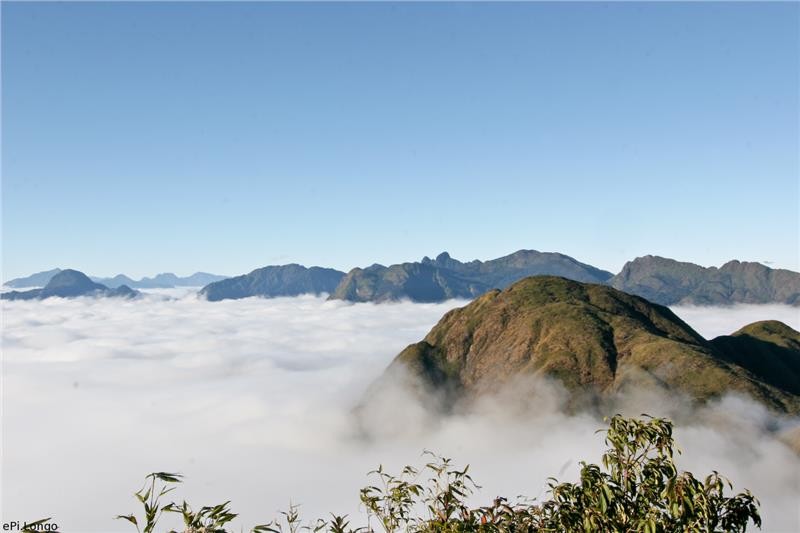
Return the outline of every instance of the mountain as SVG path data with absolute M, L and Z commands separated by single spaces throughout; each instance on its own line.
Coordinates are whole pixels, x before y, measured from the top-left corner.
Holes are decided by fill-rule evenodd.
M 731 261 L 720 267 L 703 267 L 695 264 L 649 255 L 626 263 L 621 272 L 610 280 L 610 285 L 620 290 L 641 296 L 653 302 L 665 305 L 687 304 L 702 305 L 729 305 L 735 303 L 780 303 L 800 305 L 800 273 L 779 269 L 772 269 L 759 263 Z
M 218 275 L 202 272 L 198 272 L 186 277 L 180 277 L 172 273 L 162 273 L 152 277 L 144 277 L 138 281 L 132 279 L 124 275 L 120 274 L 112 278 L 92 278 L 95 282 L 102 283 L 112 288 L 127 284 L 129 287 L 149 289 L 156 288 L 195 287 L 202 287 L 214 282 L 227 279 L 227 276 Z
M 25 291 L 13 291 L 0 294 L 0 298 L 11 300 L 23 300 L 42 299 L 53 297 L 69 298 L 83 296 L 114 297 L 123 297 L 127 298 L 136 296 L 138 293 L 125 285 L 112 289 L 102 284 L 96 283 L 83 273 L 76 270 L 66 269 L 53 276 L 44 288 Z
M 538 276 L 524 279 L 503 290 L 492 290 L 462 308 L 449 311 L 421 342 L 409 346 L 398 355 L 387 370 L 388 377 L 401 368 L 408 370 L 414 382 L 445 392 L 447 404 L 497 390 L 518 376 L 542 376 L 559 380 L 577 401 L 602 401 L 628 388 L 662 388 L 683 393 L 699 401 L 710 399 L 731 391 L 746 393 L 779 412 L 800 413 L 797 372 L 800 364 L 800 334 L 779 322 L 759 323 L 748 326 L 730 337 L 706 341 L 667 308 L 604 285 L 582 283 L 553 276 Z M 371 392 L 380 391 L 379 384 Z
M 520 250 L 507 256 L 483 262 L 476 260 L 467 263 L 463 263 L 450 257 L 448 253 L 444 252 L 432 260 L 426 257 L 421 262 L 449 269 L 465 277 L 478 278 L 486 284 L 495 288 L 503 288 L 522 278 L 535 275 L 554 275 L 584 282 L 602 283 L 613 277 L 611 273 L 580 262 L 564 254 L 531 250 Z
M 360 302 L 381 302 L 407 299 L 418 302 L 436 302 L 453 298 L 472 299 L 492 289 L 502 289 L 528 276 L 553 275 L 581 282 L 605 284 L 662 305 L 729 305 L 737 303 L 779 303 L 800 306 L 800 273 L 779 269 L 772 269 L 759 263 L 731 261 L 720 267 L 703 267 L 695 264 L 649 255 L 626 263 L 620 273 L 615 275 L 559 253 L 520 250 L 512 254 L 492 260 L 462 262 L 443 252 L 434 259 L 425 256 L 421 261 L 384 266 L 377 264 L 364 268 L 354 268 L 346 274 L 332 269 L 317 267 L 306 268 L 296 264 L 265 267 L 235 278 L 200 272 L 182 278 L 170 272 L 134 280 L 122 274 L 109 278 L 91 278 L 96 282 L 111 288 L 125 286 L 142 289 L 184 287 L 204 287 L 202 294 L 212 300 L 253 296 L 290 296 L 307 293 L 329 293 L 329 298 Z M 61 269 L 55 269 L 8 281 L 5 286 L 21 288 L 45 285 Z
M 122 285 L 126 285 L 132 288 L 137 282 L 131 278 L 122 274 L 118 274 L 112 278 L 101 278 L 92 276 L 90 279 L 93 281 L 108 286 L 106 287 L 114 288 L 118 287 Z
M 441 301 L 450 298 L 473 298 L 493 288 L 503 288 L 524 277 L 535 275 L 556 275 L 579 281 L 602 283 L 611 278 L 613 274 L 579 262 L 567 255 L 531 250 L 521 250 L 507 256 L 485 262 L 477 260 L 466 263 L 460 262 L 444 252 L 432 260 L 426 256 L 420 263 L 406 263 L 389 266 L 376 265 L 363 269 L 357 268 L 350 271 L 329 298 L 356 301 L 375 301 L 379 302 L 407 298 L 413 301 L 424 302 Z
M 227 277 L 203 272 L 198 272 L 186 277 L 179 277 L 172 273 L 161 273 L 151 278 L 146 276 L 137 281 L 123 274 L 119 274 L 111 278 L 107 278 L 91 276 L 90 279 L 95 282 L 104 285 L 108 288 L 115 288 L 125 285 L 131 288 L 163 288 L 186 287 L 201 287 L 220 280 L 227 279 Z M 44 287 L 54 276 L 63 270 L 57 268 L 52 270 L 40 272 L 27 277 L 12 279 L 3 285 L 13 288 Z
M 220 275 L 204 272 L 197 272 L 187 277 L 179 278 L 177 287 L 178 286 L 203 287 L 211 283 L 230 278 L 227 276 Z
M 23 278 L 16 278 L 4 283 L 5 286 L 13 288 L 44 287 L 52 278 L 61 271 L 60 267 L 52 270 L 39 272 Z
M 345 273 L 333 269 L 314 267 L 309 268 L 296 264 L 276 266 L 269 266 L 257 269 L 248 274 L 210 283 L 200 291 L 199 295 L 210 301 L 217 301 L 227 299 L 237 299 L 255 296 L 267 297 L 294 296 L 310 293 L 314 294 L 331 293 L 339 283 Z
M 424 263 L 404 263 L 387 267 L 375 264 L 364 269 L 355 268 L 346 275 L 332 293 L 329 299 L 338 299 L 359 302 L 382 302 L 406 298 L 418 302 L 435 302 L 453 298 L 472 298 L 485 292 L 492 287 L 478 281 L 466 279 L 451 270 Z
M 800 337 L 799 333 L 780 321 L 761 321 L 746 326 L 729 336 L 716 337 L 711 342 L 718 350 L 725 354 L 730 361 L 745 368 L 753 374 L 778 385 L 785 390 L 800 396 Z

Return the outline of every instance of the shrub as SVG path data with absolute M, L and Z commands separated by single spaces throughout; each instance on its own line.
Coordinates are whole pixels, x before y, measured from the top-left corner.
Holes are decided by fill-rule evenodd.
M 469 467 L 455 468 L 449 459 L 425 452 L 433 458 L 420 471 L 408 465 L 397 476 L 388 473 L 381 467 L 369 473 L 377 482 L 360 490 L 360 498 L 367 514 L 368 526 L 352 529 L 346 516 L 331 515 L 329 520 L 322 519 L 303 525 L 295 504 L 278 520 L 252 528 L 253 533 L 296 533 L 300 531 L 339 533 L 374 532 L 376 527 L 387 533 L 548 532 L 582 532 L 603 531 L 656 533 L 679 532 L 743 532 L 751 522 L 760 528 L 759 501 L 748 491 L 731 496 L 725 496 L 725 488 L 733 488 L 728 480 L 714 471 L 701 481 L 688 471 L 679 473 L 674 463 L 675 448 L 670 420 L 647 417 L 640 419 L 616 416 L 610 419 L 605 440 L 608 447 L 602 458 L 602 466 L 582 462 L 579 482 L 561 483 L 554 479 L 548 480 L 550 498 L 542 502 L 523 500 L 512 503 L 500 496 L 486 507 L 471 508 L 467 502 L 477 486 L 469 474 Z M 135 494 L 144 508 L 142 526 L 134 515 L 118 516 L 134 524 L 141 533 L 152 533 L 163 512 L 182 513 L 186 533 L 225 533 L 225 527 L 236 515 L 229 511 L 229 502 L 195 511 L 185 502 L 161 504 L 161 499 L 181 480 L 179 475 L 160 472 L 149 475 L 143 488 Z

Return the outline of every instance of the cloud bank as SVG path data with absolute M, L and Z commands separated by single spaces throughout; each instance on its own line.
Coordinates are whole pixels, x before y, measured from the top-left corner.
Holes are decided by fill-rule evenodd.
M 175 494 L 199 506 L 230 500 L 243 528 L 270 520 L 293 500 L 309 519 L 332 512 L 351 514 L 354 525 L 365 519 L 358 507 L 358 490 L 368 482 L 365 473 L 381 463 L 393 471 L 408 463 L 419 463 L 423 447 L 472 465 L 473 476 L 483 487 L 474 500 L 483 504 L 497 495 L 543 497 L 547 476 L 574 480 L 580 460 L 597 462 L 603 449 L 602 436 L 594 433 L 603 423 L 587 415 L 565 415 L 558 386 L 540 384 L 535 395 L 521 399 L 512 385 L 482 402 L 474 411 L 445 419 L 432 418 L 400 389 L 386 403 L 369 408 L 368 440 L 358 439 L 350 412 L 365 390 L 403 347 L 422 338 L 446 311 L 465 302 L 434 304 L 351 304 L 311 297 L 205 302 L 188 293 L 160 293 L 129 301 L 84 299 L 3 303 L 3 520 L 53 517 L 65 531 L 129 531 L 128 525 L 111 517 L 138 509 L 132 496 L 145 474 L 158 469 L 185 473 L 187 482 Z M 778 422 L 754 403 L 734 396 L 699 411 L 687 411 L 681 403 L 644 395 L 621 407 L 632 414 L 666 406 L 680 422 L 676 435 L 684 452 L 679 465 L 701 475 L 716 469 L 731 477 L 737 489 L 749 488 L 762 500 L 766 531 L 799 531 L 800 459 L 769 433 Z M 678 314 L 705 335 L 728 333 L 755 319 L 777 317 L 798 328 L 795 309 L 750 306 L 724 309 L 677 309 Z
M 728 335 L 750 323 L 763 320 L 780 320 L 794 329 L 800 331 L 800 307 L 776 304 L 761 305 L 745 304 L 737 304 L 727 307 L 677 306 L 671 308 L 679 317 L 692 326 L 695 330 L 708 339 L 723 335 Z

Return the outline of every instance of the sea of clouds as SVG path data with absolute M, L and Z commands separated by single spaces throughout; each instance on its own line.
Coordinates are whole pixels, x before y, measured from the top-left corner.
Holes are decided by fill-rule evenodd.
M 466 302 L 357 304 L 307 297 L 210 302 L 197 299 L 190 290 L 153 291 L 135 300 L 90 299 L 3 302 L 3 365 L 2 520 L 30 520 L 51 515 L 65 532 L 133 531 L 130 525 L 112 517 L 139 510 L 132 495 L 149 471 L 174 471 L 186 475 L 185 482 L 172 496 L 200 506 L 231 500 L 238 530 L 272 519 L 293 501 L 307 518 L 326 517 L 328 512 L 349 513 L 355 525 L 366 521 L 358 503 L 358 490 L 369 482 L 366 473 L 380 464 L 395 472 L 404 464 L 421 464 L 423 448 L 471 465 L 473 477 L 483 487 L 473 500 L 482 505 L 498 495 L 544 497 L 548 476 L 574 481 L 581 460 L 597 462 L 603 449 L 602 422 L 590 415 L 566 415 L 558 386 L 542 383 L 535 394 L 521 398 L 510 385 L 469 412 L 443 419 L 430 416 L 402 389 L 370 409 L 357 429 L 351 412 L 365 390 L 402 348 L 421 339 L 446 311 Z M 681 449 L 680 466 L 701 475 L 716 469 L 730 477 L 736 489 L 750 488 L 762 502 L 766 531 L 800 531 L 800 459 L 774 436 L 775 427 L 796 422 L 781 422 L 747 399 L 729 397 L 712 406 L 691 411 L 678 400 L 643 395 L 632 399 L 622 409 L 635 415 L 645 409 L 661 409 L 680 420 L 676 435 Z M 707 337 L 731 332 L 754 320 L 777 318 L 800 330 L 798 309 L 781 306 L 739 306 L 728 308 L 675 308 L 676 313 Z

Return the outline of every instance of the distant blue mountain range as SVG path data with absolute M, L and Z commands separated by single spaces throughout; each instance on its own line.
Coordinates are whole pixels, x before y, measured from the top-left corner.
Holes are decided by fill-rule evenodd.
M 0 298 L 8 300 L 35 300 L 53 297 L 71 298 L 82 296 L 111 297 L 118 297 L 131 298 L 140 294 L 126 285 L 110 288 L 105 285 L 95 282 L 81 272 L 70 269 L 57 271 L 43 288 L 38 288 L 25 291 L 12 291 L 0 294 Z
M 44 287 L 54 276 L 62 271 L 59 267 L 51 270 L 38 272 L 26 277 L 16 278 L 4 283 L 4 286 L 12 288 L 21 288 Z
M 643 256 L 626 263 L 621 272 L 615 275 L 560 253 L 521 250 L 493 260 L 460 262 L 444 251 L 434 259 L 426 257 L 419 261 L 386 266 L 375 264 L 365 268 L 354 268 L 347 273 L 332 269 L 313 266 L 308 268 L 295 264 L 266 266 L 236 277 L 228 277 L 200 272 L 184 278 L 168 273 L 136 281 L 121 274 L 112 278 L 91 278 L 90 282 L 99 284 L 109 290 L 125 287 L 132 289 L 187 287 L 204 287 L 199 292 L 200 297 L 212 301 L 253 297 L 275 297 L 327 293 L 329 298 L 359 302 L 380 302 L 406 299 L 419 302 L 436 302 L 452 298 L 471 299 L 493 289 L 502 289 L 525 277 L 549 275 L 581 282 L 607 285 L 662 305 L 713 305 L 783 303 L 800 307 L 800 273 L 782 269 L 773 269 L 759 263 L 731 261 L 719 267 L 706 267 L 656 256 Z M 4 285 L 13 288 L 45 286 L 42 294 L 46 295 L 48 283 L 63 271 L 56 269 L 12 280 Z
M 198 272 L 186 277 L 179 277 L 172 273 L 162 273 L 152 277 L 145 277 L 137 281 L 123 274 L 108 278 L 90 276 L 90 280 L 104 285 L 109 288 L 115 288 L 125 285 L 131 288 L 145 289 L 154 288 L 197 287 L 203 287 L 211 283 L 223 280 L 228 277 L 202 272 Z M 4 283 L 5 287 L 16 288 L 45 287 L 53 277 L 61 272 L 61 268 L 50 270 L 36 273 L 26 277 L 16 278 Z

